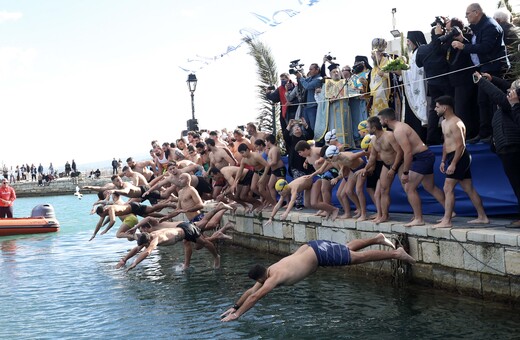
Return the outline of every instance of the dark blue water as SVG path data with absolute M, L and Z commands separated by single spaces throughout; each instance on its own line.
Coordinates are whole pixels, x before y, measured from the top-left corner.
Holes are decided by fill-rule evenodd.
M 0 237 L 0 339 L 68 339 L 73 338 L 136 339 L 155 338 L 178 339 L 318 339 L 419 339 L 482 338 L 511 339 L 518 338 L 519 311 L 504 305 L 454 295 L 422 287 L 393 288 L 389 281 L 374 280 L 370 277 L 353 276 L 340 269 L 320 269 L 315 275 L 292 287 L 282 287 L 272 292 L 236 322 L 220 323 L 219 315 L 233 304 L 243 291 L 253 284 L 245 275 L 253 263 L 271 264 L 279 258 L 221 244 L 222 270 L 212 271 L 212 257 L 205 249 L 194 253 L 192 270 L 185 273 L 178 269 L 183 260 L 182 245 L 161 248 L 130 273 L 115 269 L 115 264 L 135 243 L 114 238 L 117 225 L 107 234 L 88 242 L 97 218 L 88 214 L 95 197 L 89 194 L 81 200 L 71 196 L 18 199 L 15 204 L 15 216 L 29 216 L 33 206 L 43 203 L 52 203 L 62 227 L 58 233 L 24 236 Z

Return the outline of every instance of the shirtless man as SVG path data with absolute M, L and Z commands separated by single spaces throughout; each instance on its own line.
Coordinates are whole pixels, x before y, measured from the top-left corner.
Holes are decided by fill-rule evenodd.
M 184 268 L 187 269 L 189 267 L 191 258 L 191 242 L 207 249 L 214 256 L 214 268 L 220 268 L 220 257 L 217 252 L 213 243 L 204 238 L 201 234 L 200 230 L 196 226 L 189 222 L 162 222 L 166 225 L 164 228 L 149 232 L 144 231 L 152 227 L 153 220 L 150 220 L 149 224 L 140 226 L 144 232 L 137 238 L 137 246 L 128 252 L 117 264 L 115 268 L 120 268 L 125 265 L 128 260 L 139 253 L 144 248 L 146 248 L 127 269 L 127 272 L 134 268 L 147 257 L 148 257 L 157 246 L 171 246 L 182 240 L 189 241 L 184 243 L 185 253 Z
M 276 186 L 282 189 L 277 191 L 280 196 L 278 201 L 272 211 L 269 219 L 263 224 L 266 226 L 272 223 L 274 217 L 279 210 L 282 206 L 284 201 L 289 200 L 285 212 L 280 216 L 280 220 L 285 220 L 292 209 L 296 203 L 297 198 L 299 193 L 304 192 L 304 203 L 306 207 L 309 207 L 311 200 L 311 191 L 313 184 L 313 177 L 306 175 L 294 179 L 289 183 L 284 179 L 277 180 Z
M 377 160 L 383 161 L 383 166 L 381 169 L 379 191 L 381 197 L 380 200 L 381 210 L 373 221 L 378 224 L 389 220 L 390 192 L 390 188 L 397 172 L 401 174 L 402 168 L 403 152 L 396 140 L 393 132 L 389 131 L 384 131 L 379 117 L 375 116 L 367 119 L 367 128 L 369 132 L 373 137 L 370 143 L 371 147 L 371 154 L 365 169 L 361 172 L 361 176 L 367 176 L 367 173 L 375 169 Z
M 241 177 L 241 173 L 246 166 L 252 167 L 254 168 L 254 172 L 250 187 L 252 191 L 263 198 L 263 204 L 262 209 L 268 205 L 273 205 L 277 202 L 270 196 L 269 192 L 266 188 L 270 166 L 268 162 L 257 152 L 252 152 L 245 143 L 239 144 L 238 150 L 242 157 L 238 174 Z M 238 178 L 234 181 L 238 183 Z
M 454 112 L 454 102 L 452 97 L 448 96 L 441 96 L 436 99 L 435 111 L 439 117 L 445 117 L 441 124 L 444 139 L 442 159 L 440 166 L 440 171 L 446 175 L 444 186 L 444 193 L 446 198 L 445 205 L 445 213 L 439 224 L 434 225 L 434 227 L 451 227 L 452 214 L 454 210 L 455 198 L 454 189 L 458 182 L 468 195 L 476 210 L 478 215 L 477 219 L 468 221 L 468 223 L 475 224 L 488 224 L 489 220 L 483 207 L 481 198 L 473 186 L 470 167 L 471 163 L 471 156 L 465 147 L 466 128 L 462 120 L 457 117 Z
M 305 175 L 315 181 L 313 182 L 310 197 L 310 206 L 318 211 L 317 215 L 329 218 L 333 221 L 336 219 L 340 210 L 331 204 L 331 195 L 332 187 L 331 180 L 338 176 L 339 172 L 331 163 L 327 163 L 321 155 L 322 148 L 311 146 L 305 141 L 300 141 L 295 145 L 295 149 L 301 157 L 305 157 L 304 167 L 310 165 L 319 170 L 312 175 Z
M 215 130 L 214 131 L 210 131 L 209 136 L 210 139 L 214 140 L 215 144 L 215 146 L 220 147 L 227 147 L 227 143 L 220 138 L 220 132 Z M 207 141 L 205 141 L 206 143 L 207 145 Z
M 271 169 L 271 173 L 267 187 L 273 201 L 276 202 L 276 196 L 275 183 L 280 179 L 285 179 L 287 171 L 284 163 L 281 157 L 281 152 L 279 147 L 276 142 L 276 136 L 270 134 L 265 137 L 265 141 L 267 150 L 267 161 Z
M 404 159 L 402 167 L 401 178 L 401 182 L 407 195 L 408 200 L 413 210 L 414 217 L 411 222 L 404 225 L 404 227 L 425 225 L 423 218 L 421 200 L 416 188 L 422 183 L 425 190 L 430 193 L 444 208 L 445 202 L 444 194 L 434 183 L 433 167 L 435 160 L 435 156 L 431 150 L 423 143 L 417 133 L 407 124 L 396 120 L 395 112 L 391 107 L 378 112 L 383 127 L 389 127 L 393 131 L 395 139 L 403 151 Z
M 238 163 L 227 147 L 220 147 L 216 146 L 214 139 L 207 138 L 206 141 L 206 146 L 209 153 L 210 163 L 210 167 L 215 167 L 220 169 L 226 166 L 233 165 L 238 165 Z
M 264 132 L 259 132 L 255 123 L 251 122 L 249 122 L 246 126 L 246 130 L 248 134 L 250 137 L 250 141 L 253 146 L 255 142 L 258 138 L 259 139 L 265 140 L 265 137 L 268 135 Z
M 156 204 L 158 199 L 162 199 L 160 192 L 156 191 L 150 191 L 148 185 L 136 186 L 131 183 L 123 181 L 120 176 L 114 174 L 111 178 L 114 189 L 108 189 L 107 192 L 111 194 L 115 192 L 120 195 L 128 197 L 134 199 L 131 201 L 136 201 L 149 200 L 151 204 Z
M 158 217 L 163 217 L 164 215 L 159 213 L 155 213 L 166 207 L 176 207 L 174 203 L 166 201 L 150 206 L 135 202 L 124 204 L 115 204 L 103 206 L 98 206 L 96 209 L 96 214 L 98 214 L 100 218 L 96 226 L 93 234 L 89 241 L 93 240 L 100 228 L 108 223 L 110 223 L 101 234 L 105 234 L 116 222 L 115 216 L 121 216 L 125 217 L 132 214 L 134 215 L 145 216 L 151 215 Z M 131 235 L 127 235 L 128 230 L 135 226 L 134 224 L 125 231 L 121 230 L 122 234 L 119 235 L 122 237 L 131 237 Z M 127 220 L 127 226 L 136 221 Z M 109 219 L 105 219 L 108 215 Z
M 414 258 L 407 254 L 403 248 L 397 248 L 381 233 L 370 239 L 357 239 L 350 242 L 346 245 L 324 240 L 315 240 L 303 245 L 294 253 L 284 258 L 267 268 L 256 264 L 249 272 L 248 276 L 256 282 L 253 287 L 246 291 L 231 308 L 224 312 L 221 316 L 223 322 L 235 320 L 252 308 L 258 301 L 278 286 L 295 284 L 314 273 L 319 267 L 352 265 L 376 261 L 395 259 L 414 264 Z M 372 250 L 358 251 L 372 245 L 381 245 L 391 247 L 391 251 L 379 250 Z
M 350 204 L 347 197 L 355 204 L 356 211 L 353 218 L 358 218 L 361 213 L 359 200 L 355 191 L 356 186 L 360 171 L 359 170 L 363 169 L 366 163 L 364 157 L 367 154 L 363 151 L 354 153 L 349 151 L 341 152 L 339 148 L 334 145 L 330 145 L 326 150 L 325 154 L 327 162 L 331 163 L 336 168 L 340 169 L 338 177 L 331 180 L 331 185 L 335 185 L 338 180 L 343 180 L 337 192 L 337 196 L 346 213 L 338 218 L 350 218 Z
M 128 166 L 134 171 L 140 173 L 145 177 L 149 184 L 155 177 L 155 176 L 153 171 L 149 169 L 149 167 L 154 168 L 155 164 L 153 160 L 149 160 L 137 162 L 134 161 L 132 157 L 128 157 L 126 161 Z
M 240 176 L 239 175 L 240 168 L 235 166 L 227 166 L 220 169 L 215 167 L 210 169 L 210 173 L 213 177 L 215 181 L 227 183 L 227 186 L 224 187 L 222 191 L 217 197 L 217 201 L 223 201 L 228 196 L 238 204 L 246 204 L 246 211 L 250 211 L 254 208 L 260 207 L 262 202 L 252 197 L 250 187 L 254 172 L 246 168 L 243 169 Z
M 123 166 L 122 171 L 123 175 L 131 180 L 131 183 L 135 186 L 148 186 L 149 184 L 145 176 L 142 174 L 138 172 L 134 171 L 128 166 Z

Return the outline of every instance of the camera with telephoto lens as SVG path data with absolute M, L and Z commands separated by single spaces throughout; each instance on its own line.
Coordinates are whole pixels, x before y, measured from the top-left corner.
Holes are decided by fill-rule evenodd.
M 353 68 L 352 66 L 352 70 L 353 74 L 357 74 L 356 75 L 362 72 L 365 68 L 364 62 L 363 61 L 356 64 L 354 64 Z
M 451 31 L 447 34 L 440 37 L 439 38 L 438 40 L 442 43 L 450 42 L 455 38 L 461 35 L 462 33 L 462 32 L 459 27 L 455 26 L 453 26 Z
M 300 64 L 300 59 L 298 59 L 290 62 L 289 69 L 289 74 L 293 74 L 293 75 L 299 72 L 302 73 L 304 64 Z
M 440 16 L 436 16 L 435 19 L 435 21 L 431 23 L 431 27 L 435 27 L 438 23 L 444 30 L 446 26 L 446 19 L 444 17 Z
M 325 57 L 329 62 L 333 60 L 336 60 L 336 57 L 331 56 L 330 52 L 326 55 L 325 56 Z
M 273 85 L 271 85 L 266 88 L 266 89 L 270 91 L 273 91 L 277 88 Z

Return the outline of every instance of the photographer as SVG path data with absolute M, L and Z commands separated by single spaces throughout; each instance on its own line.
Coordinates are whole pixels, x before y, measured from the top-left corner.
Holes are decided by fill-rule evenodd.
M 467 42 L 453 41 L 451 45 L 455 48 L 470 56 L 473 63 L 478 68 L 480 72 L 484 72 L 494 76 L 501 77 L 504 71 L 509 65 L 506 53 L 506 48 L 503 39 L 503 30 L 495 20 L 485 15 L 480 5 L 475 3 L 468 6 L 466 12 L 466 17 L 473 32 L 474 36 L 471 42 Z M 487 95 L 481 91 L 479 86 L 478 98 L 480 125 L 478 136 L 468 141 L 468 143 L 485 142 L 490 142 L 491 128 L 491 122 L 493 114 L 493 106 Z
M 449 81 L 454 90 L 454 99 L 455 103 L 454 110 L 459 118 L 463 121 L 466 127 L 466 137 L 468 140 L 477 136 L 479 128 L 478 123 L 479 119 L 477 101 L 477 86 L 473 83 L 472 76 L 475 70 L 469 54 L 462 53 L 462 51 L 452 47 L 452 41 L 458 41 L 464 44 L 472 40 L 472 33 L 470 29 L 464 26 L 463 22 L 457 18 L 453 18 L 446 23 L 446 34 L 439 38 L 441 42 L 441 48 L 445 51 L 448 61 L 449 73 Z
M 453 90 L 449 83 L 447 75 L 448 69 L 448 65 L 445 54 L 439 47 L 441 43 L 438 39 L 443 35 L 447 20 L 443 17 L 436 17 L 436 21 L 431 25 L 435 25 L 431 32 L 431 43 L 417 47 L 416 63 L 419 68 L 424 66 L 424 71 L 427 81 L 427 93 L 430 98 L 430 104 L 428 114 L 428 121 L 426 141 L 427 145 L 437 145 L 442 144 L 442 132 L 439 126 L 439 118 L 435 110 L 436 100 L 439 97 L 445 95 L 453 96 Z
M 307 123 L 304 118 L 298 120 L 292 119 L 287 123 L 284 120 L 281 127 L 285 144 L 288 157 L 288 170 L 290 175 L 295 179 L 299 177 L 313 173 L 315 169 L 312 165 L 305 164 L 305 158 L 300 156 L 295 149 L 295 145 L 300 141 L 312 140 L 314 137 L 314 132 Z M 296 206 L 296 210 L 299 210 L 303 209 L 303 193 L 299 193 L 297 197 Z
M 486 94 L 494 104 L 498 105 L 498 108 L 494 114 L 492 120 L 493 143 L 497 154 L 501 160 L 506 174 L 519 203 L 519 213 L 520 211 L 520 106 L 519 101 L 520 83 L 520 79 L 516 80 L 510 86 L 508 81 L 485 73 L 481 75 L 475 71 L 476 81 L 480 91 Z M 517 220 L 508 227 L 520 228 L 520 220 Z
M 291 91 L 295 88 L 294 84 L 287 73 L 283 73 L 280 75 L 281 85 L 276 89 L 273 88 L 275 86 L 266 88 L 266 98 L 270 100 L 275 103 L 281 103 L 281 115 L 280 119 L 284 119 L 287 123 L 290 119 L 294 119 L 298 106 L 298 99 L 295 95 L 291 100 L 288 100 L 287 93 Z
M 305 100 L 303 111 L 303 116 L 309 125 L 312 130 L 314 131 L 317 112 L 317 104 L 314 97 L 315 92 L 316 88 L 320 88 L 322 84 L 322 79 L 320 75 L 320 68 L 317 63 L 312 63 L 309 68 L 309 72 L 307 77 L 303 76 L 300 70 L 296 71 L 295 74 L 297 78 L 299 84 L 301 84 L 306 91 Z

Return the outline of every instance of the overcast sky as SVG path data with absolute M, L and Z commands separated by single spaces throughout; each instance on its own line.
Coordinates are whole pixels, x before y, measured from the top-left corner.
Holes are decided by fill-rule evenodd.
M 379 0 L 359 2 L 340 0 L 305 1 L 291 0 L 234 1 L 124 0 L 40 0 L 10 1 L 0 0 L 0 91 L 1 133 L 0 164 L 51 163 L 61 169 L 66 160 L 74 159 L 79 163 L 141 155 L 149 150 L 151 140 L 174 142 L 186 126 L 186 120 L 191 117 L 191 100 L 186 81 L 188 74 L 184 69 L 195 71 L 199 81 L 195 95 L 195 114 L 201 128 L 216 129 L 235 127 L 255 120 L 259 104 L 254 87 L 257 82 L 255 64 L 244 45 L 238 47 L 245 32 L 263 32 L 258 38 L 272 49 L 280 73 L 287 71 L 290 60 L 300 59 L 307 69 L 311 62 L 321 63 L 324 54 L 331 52 L 341 64 L 352 64 L 355 55 L 369 55 L 373 38 L 380 37 L 391 40 L 392 8 L 396 8 L 396 28 L 403 32 L 410 30 L 428 31 L 436 15 L 464 18 L 466 8 L 469 3 L 445 0 L 421 2 Z M 480 2 L 486 13 L 493 16 L 497 0 Z

